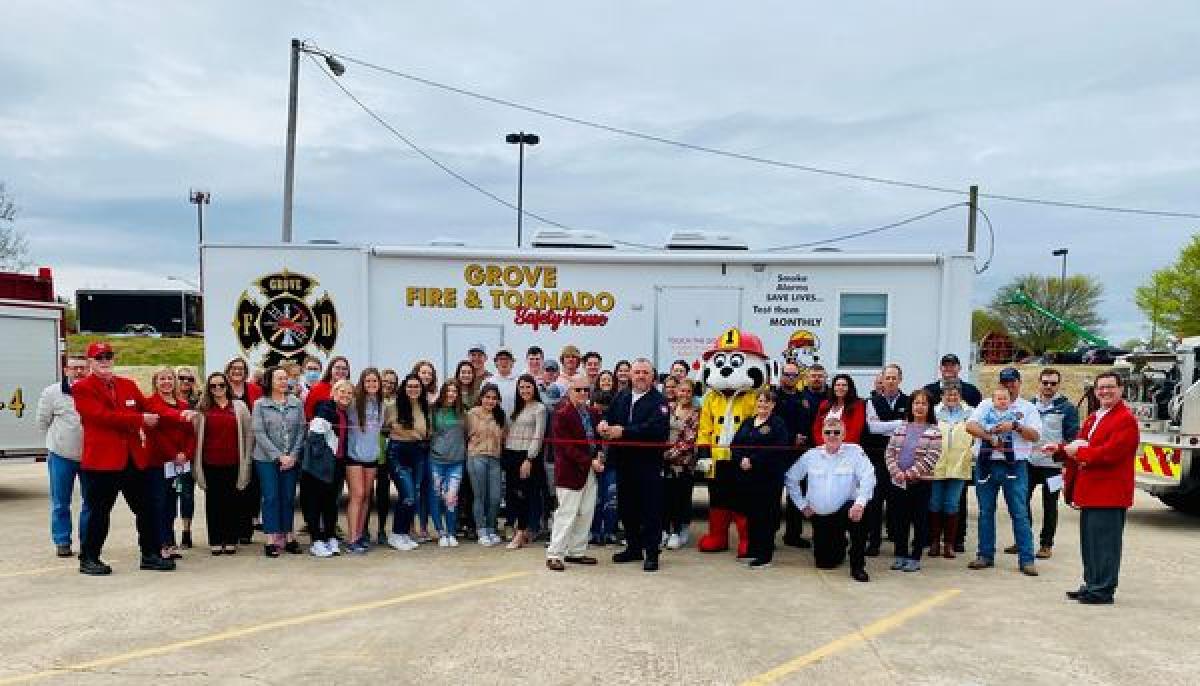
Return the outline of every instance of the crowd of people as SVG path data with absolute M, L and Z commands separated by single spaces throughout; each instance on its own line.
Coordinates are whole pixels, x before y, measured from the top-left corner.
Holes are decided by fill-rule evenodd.
M 52 540 L 60 557 L 72 557 L 71 498 L 77 478 L 82 485 L 78 559 L 84 575 L 111 574 L 101 555 L 118 492 L 134 513 L 143 570 L 170 571 L 193 543 L 194 488 L 203 489 L 208 548 L 212 556 L 235 555 L 261 531 L 262 553 L 270 558 L 306 552 L 317 558 L 364 554 L 385 546 L 407 553 L 427 543 L 452 548 L 464 541 L 514 550 L 545 540 L 546 568 L 598 564 L 589 549 L 622 544 L 611 560 L 658 571 L 661 551 L 689 546 L 697 461 L 713 453 L 696 439 L 702 389 L 682 359 L 659 375 L 649 360 L 619 361 L 608 371 L 600 354 L 568 345 L 552 360 L 537 346 L 527 349 L 521 373 L 511 350 L 473 346 L 443 382 L 432 362 L 418 359 L 407 373 L 367 366 L 354 376 L 348 358 L 307 359 L 257 371 L 239 357 L 200 380 L 190 368 L 155 370 L 149 395 L 113 371 L 114 351 L 101 341 L 68 358 L 63 381 L 44 390 L 36 414 L 48 437 Z M 1061 373 L 1042 368 L 1033 393 L 1023 396 L 1021 371 L 1005 367 L 990 398 L 960 377 L 961 363 L 953 353 L 940 359 L 941 377 L 906 394 L 901 367 L 887 364 L 863 398 L 851 376 L 785 363 L 776 385 L 756 391 L 755 413 L 737 426 L 729 457 L 736 472 L 734 508 L 748 523 L 740 558 L 751 570 L 770 567 L 780 526 L 784 545 L 812 549 L 817 568 L 835 568 L 848 558 L 852 578 L 868 582 L 867 558 L 881 555 L 885 538 L 893 543 L 895 572 L 918 572 L 925 556 L 952 559 L 965 550 L 967 487 L 973 484 L 978 502 L 977 551 L 967 567 L 978 571 L 996 565 L 996 502 L 1002 491 L 1011 521 L 1018 570 L 1037 576 L 1036 561 L 1053 557 L 1060 493 L 1081 510 L 1085 585 L 1067 595 L 1084 603 L 1110 603 L 1115 592 L 1125 509 L 1132 504 L 1132 463 L 1138 428 L 1121 399 L 1121 377 L 1102 372 L 1094 384 L 1099 407 L 1081 427 L 1078 409 L 1059 390 Z M 1042 488 L 1042 523 L 1035 547 L 1030 501 L 1035 487 Z M 294 527 L 298 499 L 304 527 Z

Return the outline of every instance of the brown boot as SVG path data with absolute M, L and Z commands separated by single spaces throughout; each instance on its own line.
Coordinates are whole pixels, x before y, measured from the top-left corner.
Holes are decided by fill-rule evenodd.
M 943 515 L 939 512 L 931 512 L 928 514 L 929 524 L 929 546 L 930 550 L 929 555 L 936 556 L 940 554 L 940 542 L 943 526 Z
M 957 537 L 959 525 L 959 520 L 957 514 L 944 517 L 944 544 L 942 548 L 942 556 L 947 559 L 952 559 L 956 558 L 954 544 Z

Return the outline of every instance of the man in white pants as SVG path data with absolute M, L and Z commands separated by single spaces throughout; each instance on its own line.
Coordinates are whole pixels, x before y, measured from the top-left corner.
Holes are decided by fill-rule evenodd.
M 604 462 L 595 455 L 596 426 L 600 417 L 589 406 L 590 383 L 584 378 L 571 380 L 567 402 L 560 403 L 551 420 L 555 460 L 555 482 L 558 507 L 553 517 L 551 539 L 547 551 L 546 567 L 553 571 L 565 571 L 564 562 L 585 565 L 597 565 L 596 558 L 585 555 L 597 496 L 596 474 L 604 470 Z

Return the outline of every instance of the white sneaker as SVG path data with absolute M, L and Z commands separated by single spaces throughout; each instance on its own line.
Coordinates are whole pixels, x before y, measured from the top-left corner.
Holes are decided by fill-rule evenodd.
M 668 538 L 666 544 L 667 549 L 676 550 L 680 548 L 682 544 L 679 534 L 671 533 Z
M 660 548 L 668 545 L 670 537 L 668 532 L 664 531 L 661 535 Z
M 336 556 L 340 555 L 340 549 L 338 539 L 335 537 L 327 540 L 325 543 L 331 555 Z
M 327 558 L 332 556 L 332 553 L 324 541 L 315 541 L 310 547 L 309 551 L 312 556 L 320 558 Z
M 457 537 L 452 536 L 448 536 L 444 539 L 448 541 L 448 547 L 458 547 L 459 543 L 456 538 Z
M 402 536 L 406 545 L 408 550 L 411 550 L 419 547 L 419 542 L 415 540 L 408 534 L 403 534 Z
M 387 545 L 397 550 L 406 550 L 402 536 L 394 533 L 389 533 L 387 536 Z
M 680 547 L 684 547 L 688 545 L 690 538 L 688 531 L 686 529 L 677 534 L 680 542 Z
M 446 536 L 440 536 L 438 539 L 438 547 L 450 547 L 449 538 Z

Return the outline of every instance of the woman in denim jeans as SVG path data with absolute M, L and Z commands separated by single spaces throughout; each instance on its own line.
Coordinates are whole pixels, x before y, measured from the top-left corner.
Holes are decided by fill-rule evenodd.
M 437 494 L 432 483 L 432 470 L 430 460 L 426 459 L 414 469 L 415 488 L 417 495 L 416 509 L 417 513 L 418 533 L 417 542 L 422 543 L 432 542 L 432 538 L 429 531 L 429 520 L 437 513 Z M 439 393 L 437 370 L 431 361 L 422 359 L 413 364 L 412 373 L 420 379 L 425 392 L 427 404 L 431 407 L 435 406 Z
M 617 468 L 613 465 L 606 465 L 605 469 L 597 478 L 597 498 L 589 544 L 601 546 L 620 543 L 615 533 L 618 520 L 617 497 Z M 602 415 L 606 412 L 613 399 L 612 392 L 600 390 L 592 395 L 592 407 Z M 602 446 L 599 451 L 601 458 L 605 455 L 607 448 Z
M 346 468 L 346 479 L 349 491 L 347 518 L 349 537 L 348 551 L 352 554 L 365 554 L 369 547 L 369 541 L 365 531 L 367 516 L 380 450 L 380 437 L 383 420 L 382 376 L 376 368 L 368 367 L 361 372 L 359 381 L 355 389 L 355 400 L 353 410 L 349 414 L 350 426 Z
M 393 532 L 388 537 L 388 545 L 398 550 L 407 551 L 415 549 L 418 544 L 410 536 L 415 510 L 417 494 L 415 487 L 414 472 L 418 466 L 428 461 L 429 441 L 429 408 L 423 384 L 415 374 L 409 374 L 403 381 L 394 406 L 390 406 L 384 420 L 384 427 L 389 430 L 388 461 L 399 495 L 393 514 Z
M 490 547 L 502 542 L 496 530 L 500 504 L 503 474 L 500 458 L 504 440 L 506 417 L 500 405 L 500 395 L 498 387 L 493 384 L 485 384 L 480 391 L 479 404 L 468 412 L 466 422 L 468 467 L 474 495 L 474 512 L 479 544 Z
M 430 452 L 430 461 L 433 486 L 438 498 L 434 512 L 434 524 L 438 531 L 439 547 L 458 547 L 456 536 L 458 496 L 466 458 L 465 413 L 461 400 L 461 394 L 457 381 L 448 381 L 443 384 L 432 412 L 433 424 Z
M 264 546 L 264 554 L 269 557 L 278 557 L 281 549 L 293 554 L 302 552 L 294 537 L 293 528 L 300 448 L 305 436 L 305 425 L 303 404 L 288 388 L 289 375 L 284 368 L 276 366 L 266 371 L 263 378 L 270 392 L 255 403 L 252 412 L 255 441 L 253 456 L 255 470 L 259 478 L 264 532 L 267 540 Z

